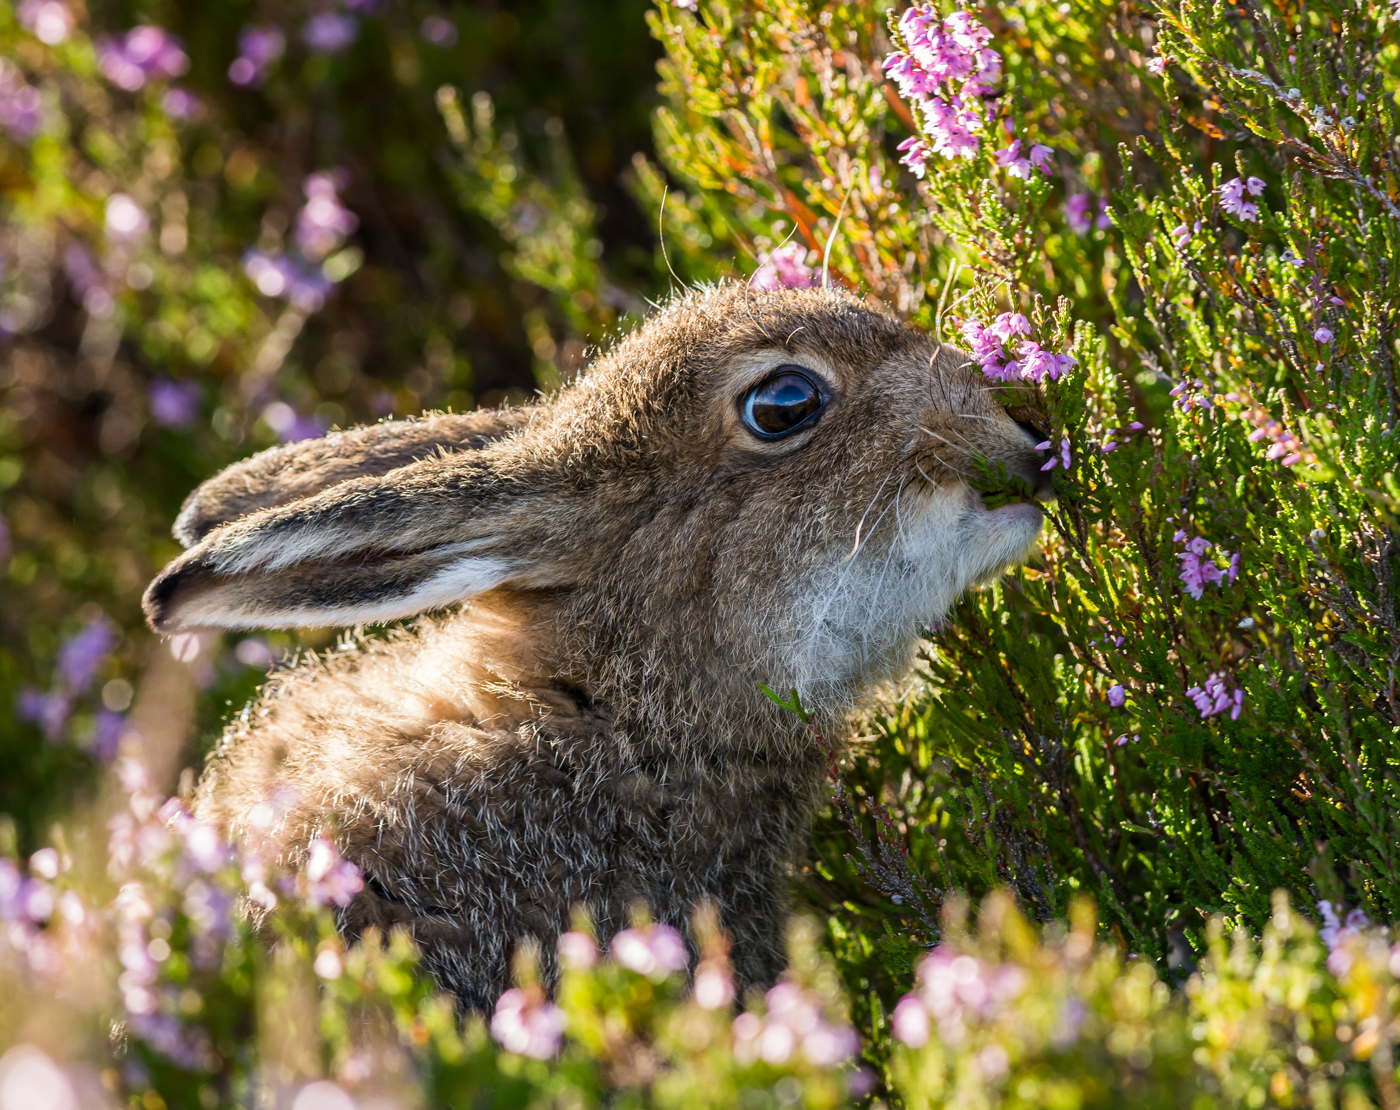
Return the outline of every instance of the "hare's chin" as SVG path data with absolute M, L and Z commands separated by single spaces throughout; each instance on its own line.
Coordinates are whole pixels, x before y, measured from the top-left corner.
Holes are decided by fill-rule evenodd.
M 1038 503 L 1021 502 L 1006 505 L 993 510 L 977 509 L 968 518 L 968 556 L 971 563 L 981 562 L 981 566 L 969 567 L 969 584 L 984 583 L 999 576 L 1009 567 L 1023 563 L 1033 552 L 1041 534 L 1045 513 Z

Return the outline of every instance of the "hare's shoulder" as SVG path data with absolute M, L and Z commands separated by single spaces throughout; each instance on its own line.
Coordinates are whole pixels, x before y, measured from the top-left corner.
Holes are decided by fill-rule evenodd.
M 311 837 L 349 823 L 391 825 L 423 818 L 475 793 L 477 781 L 491 783 L 493 792 L 509 792 L 551 777 L 551 761 L 540 754 L 552 746 L 539 725 L 543 719 L 555 725 L 551 731 L 577 744 L 607 727 L 606 715 L 582 706 L 564 692 L 523 688 L 472 651 L 441 651 L 442 629 L 358 645 L 309 659 L 272 677 L 264 691 L 228 728 L 206 767 L 197 802 L 198 815 L 237 836 L 249 836 L 272 818 L 281 832 L 277 837 L 293 853 Z

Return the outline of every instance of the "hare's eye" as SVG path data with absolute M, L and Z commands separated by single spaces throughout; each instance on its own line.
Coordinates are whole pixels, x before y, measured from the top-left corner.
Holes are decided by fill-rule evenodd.
M 754 434 L 764 439 L 778 438 L 809 424 L 821 410 L 825 402 L 821 390 L 801 368 L 796 366 L 781 366 L 769 377 L 749 391 L 741 401 L 741 410 L 745 424 Z

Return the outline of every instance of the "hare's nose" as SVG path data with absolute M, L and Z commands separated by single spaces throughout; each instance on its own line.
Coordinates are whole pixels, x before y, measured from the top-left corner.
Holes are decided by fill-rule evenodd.
M 1016 421 L 1017 425 L 1029 439 L 1022 464 L 1014 469 L 1031 482 L 1037 501 L 1054 500 L 1054 492 L 1050 472 L 1041 469 L 1053 456 L 1053 451 L 1037 449 L 1040 444 L 1048 441 L 1049 434 L 1028 421 Z

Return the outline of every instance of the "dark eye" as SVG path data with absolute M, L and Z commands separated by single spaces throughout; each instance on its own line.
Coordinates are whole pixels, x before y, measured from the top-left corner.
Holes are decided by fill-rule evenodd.
M 747 393 L 740 404 L 744 422 L 753 433 L 764 439 L 772 439 L 784 436 L 811 422 L 821 410 L 825 402 L 821 390 L 801 367 L 781 366 L 769 377 Z

